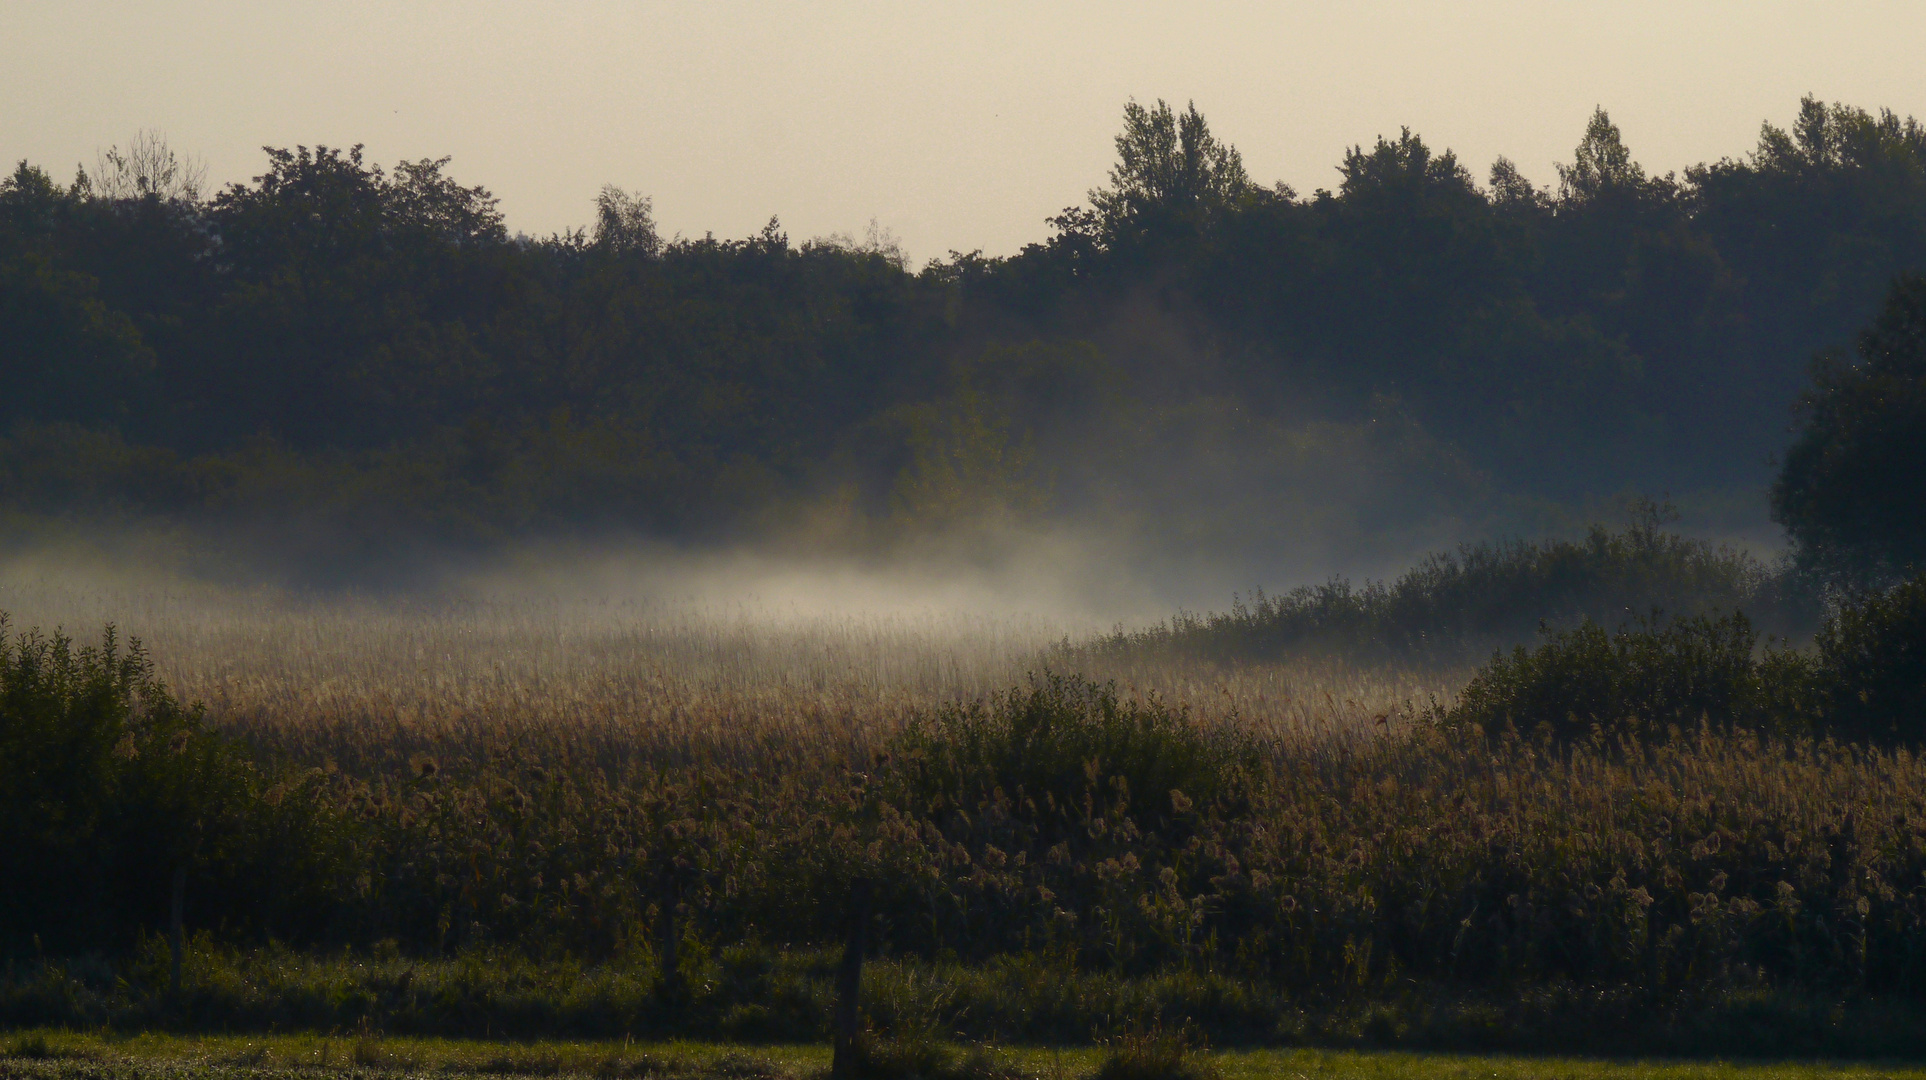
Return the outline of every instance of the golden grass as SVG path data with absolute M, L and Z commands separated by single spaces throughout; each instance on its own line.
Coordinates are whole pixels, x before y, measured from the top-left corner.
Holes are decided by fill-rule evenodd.
M 574 583 L 536 589 L 480 586 L 413 595 L 306 595 L 278 589 L 223 586 L 171 576 L 15 564 L 0 568 L 0 611 L 12 615 L 13 629 L 60 629 L 85 643 L 107 622 L 146 645 L 163 679 L 184 699 L 204 701 L 215 723 L 298 758 L 371 766 L 432 748 L 511 738 L 612 739 L 654 755 L 862 753 L 913 712 L 1006 689 L 1037 669 L 1073 666 L 1094 679 L 1114 679 L 1127 695 L 1158 694 L 1205 724 L 1231 723 L 1274 736 L 1354 735 L 1378 730 L 1451 690 L 1456 676 L 1363 670 L 1332 660 L 1226 667 L 1183 661 L 1079 661 L 1065 657 L 1060 647 L 1097 631 L 1089 621 L 1037 615 L 913 610 L 808 609 L 778 602 L 714 601 Z

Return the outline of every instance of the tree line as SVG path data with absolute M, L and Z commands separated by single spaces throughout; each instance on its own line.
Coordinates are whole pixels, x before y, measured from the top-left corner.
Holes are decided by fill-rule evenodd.
M 957 252 L 915 269 L 889 244 L 790 240 L 777 221 L 746 239 L 661 237 L 646 199 L 607 187 L 587 228 L 541 238 L 510 234 L 493 196 L 450 176 L 447 158 L 374 165 L 356 148 L 269 149 L 263 174 L 207 195 L 174 152 L 150 138 L 63 183 L 24 161 L 0 185 L 0 500 L 17 511 L 212 514 L 465 542 L 585 525 L 691 538 L 815 526 L 860 532 L 1097 510 L 1164 521 L 1238 498 L 1260 504 L 1349 460 L 1381 486 L 1379 516 L 1410 513 L 1411 502 L 1572 503 L 1620 491 L 1760 490 L 1770 479 L 1802 391 L 1821 395 L 1862 366 L 1840 359 L 1809 383 L 1809 363 L 1875 319 L 1895 277 L 1926 266 L 1926 131 L 1914 119 L 1806 98 L 1789 128 L 1766 124 L 1753 153 L 1658 177 L 1641 169 L 1604 109 L 1593 115 L 1555 186 L 1536 186 L 1504 158 L 1483 179 L 1409 130 L 1346 151 L 1334 187 L 1306 194 L 1258 183 L 1195 107 L 1128 105 L 1109 182 L 1049 221 L 1049 235 L 1004 259 Z M 1777 505 L 1796 515 L 1808 466 L 1794 452 Z

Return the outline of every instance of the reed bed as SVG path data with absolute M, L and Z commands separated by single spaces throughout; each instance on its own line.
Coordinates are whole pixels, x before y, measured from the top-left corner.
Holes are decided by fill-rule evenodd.
M 110 619 L 147 642 L 164 679 L 272 764 L 232 829 L 233 861 L 197 863 L 188 885 L 190 930 L 203 929 L 182 1002 L 152 991 L 167 956 L 158 936 L 136 934 L 131 961 L 97 970 L 43 964 L 0 979 L 0 1015 L 51 1023 L 145 1023 L 169 1015 L 202 1025 L 387 1025 L 394 1030 L 612 1033 L 701 1032 L 743 1039 L 816 1039 L 825 1033 L 835 955 L 861 923 L 881 961 L 866 1007 L 874 1021 L 1008 1040 L 1074 1040 L 1125 1023 L 1183 1021 L 1225 1040 L 1460 1042 L 1603 1037 L 1720 1015 L 1717 1045 L 1742 1045 L 1761 1015 L 1802 1016 L 1798 1046 L 1842 1046 L 1818 1001 L 1926 998 L 1926 760 L 1910 751 L 1708 728 L 1593 739 L 1469 732 L 1429 721 L 1460 679 L 1452 673 L 1360 670 L 1330 659 L 1233 666 L 1172 658 L 1090 660 L 1076 676 L 1048 676 L 1089 629 L 1046 618 L 776 609 L 635 596 L 454 592 L 412 598 L 325 596 L 43 575 L 0 577 L 0 607 L 27 625 L 87 631 Z
M 58 629 L 85 640 L 110 623 L 146 647 L 161 678 L 183 699 L 204 702 L 214 724 L 296 762 L 329 762 L 358 775 L 380 772 L 423 753 L 477 755 L 490 746 L 563 744 L 606 761 L 782 763 L 802 757 L 863 760 L 911 717 L 946 704 L 979 700 L 1041 671 L 1073 669 L 1137 698 L 1159 697 L 1206 726 L 1233 726 L 1275 738 L 1319 738 L 1367 733 L 1449 695 L 1462 674 L 1360 668 L 1333 658 L 1230 666 L 1175 657 L 1085 657 L 1065 646 L 1099 631 L 1091 621 L 1039 615 L 991 615 L 937 610 L 814 611 L 746 596 L 720 602 L 639 592 L 476 587 L 416 595 L 307 594 L 267 587 L 243 588 L 171 576 L 41 567 L 0 569 L 0 606 L 18 628 Z

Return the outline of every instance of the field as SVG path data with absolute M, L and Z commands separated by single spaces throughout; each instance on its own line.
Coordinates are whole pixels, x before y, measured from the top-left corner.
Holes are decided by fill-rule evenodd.
M 876 597 L 877 583 L 776 583 L 768 595 L 739 590 L 714 598 L 678 591 L 671 582 L 604 577 L 529 584 L 486 579 L 427 595 L 332 596 L 214 585 L 189 578 L 34 563 L 0 573 L 0 607 L 18 629 L 37 627 L 89 639 L 108 622 L 146 645 L 161 677 L 183 698 L 205 702 L 216 724 L 299 759 L 376 768 L 435 746 L 477 746 L 536 733 L 618 743 L 646 760 L 661 762 L 819 753 L 865 757 L 912 713 L 1010 688 L 1032 672 L 1071 662 L 1092 679 L 1114 680 L 1127 695 L 1160 695 L 1206 725 L 1232 724 L 1278 736 L 1354 735 L 1449 691 L 1458 676 L 1359 669 L 1332 660 L 1225 668 L 1169 661 L 1150 664 L 1081 661 L 1060 655 L 1059 644 L 1106 629 L 1090 617 L 988 611 L 982 599 L 957 612 L 944 592 Z
M 1883 1058 L 1926 1052 L 1917 995 L 1926 973 L 1926 761 L 1905 752 L 1707 727 L 1649 740 L 1466 736 L 1434 722 L 1467 673 L 1356 667 L 1330 657 L 1236 664 L 1078 646 L 1110 628 L 1084 616 L 1016 615 L 899 595 L 889 606 L 679 591 L 653 583 L 485 578 L 404 596 L 303 593 L 42 566 L 11 568 L 0 591 L 15 628 L 60 628 L 86 642 L 109 620 L 150 649 L 157 676 L 244 748 L 250 764 L 219 827 L 196 818 L 179 959 L 165 940 L 167 862 L 109 868 L 135 884 L 86 894 L 128 936 L 107 953 L 40 940 L 0 978 L 4 1023 L 92 1031 L 358 1032 L 367 1039 L 705 1039 L 752 1047 L 821 1043 L 829 1035 L 845 956 L 865 955 L 860 1014 L 877 1039 L 1088 1049 L 1119 1032 L 1158 1029 L 1226 1050 L 1225 1071 L 1472 1075 L 1485 1059 L 1287 1054 L 1276 1047 Z M 1596 1062 L 1569 1064 L 1570 1075 L 1619 1075 Z

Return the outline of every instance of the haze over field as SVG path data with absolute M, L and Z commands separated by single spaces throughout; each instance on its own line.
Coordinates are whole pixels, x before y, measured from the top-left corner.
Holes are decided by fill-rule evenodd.
M 1926 16 L 1909 5 L 1444 4 L 1096 6 L 915 5 L 331 5 L 325 13 L 140 3 L 15 6 L 0 51 L 0 155 L 25 163 L 6 184 L 22 292 L 0 385 L 0 521 L 19 544 L 108 546 L 121 528 L 217 567 L 321 581 L 419 585 L 538 550 L 708 566 L 793 563 L 815 579 L 851 574 L 971 605 L 994 595 L 1110 621 L 1346 575 L 1383 578 L 1466 539 L 1571 532 L 1643 495 L 1672 497 L 1685 530 L 1770 554 L 1782 542 L 1765 497 L 1812 355 L 1844 346 L 1926 244 L 1913 50 Z
M 1884 3 L 857 4 L 32 2 L 0 14 L 0 1076 L 423 1075 L 432 1062 L 393 1037 L 434 1035 L 439 1070 L 719 1080 L 1225 1080 L 1271 1064 L 1371 1071 L 1382 1059 L 1207 1057 L 1198 1046 L 1440 1047 L 1605 1055 L 1631 1076 L 1643 1054 L 1926 1061 L 1926 158 L 1925 5 Z M 273 1032 L 159 1067 L 185 1045 L 138 1033 Z

